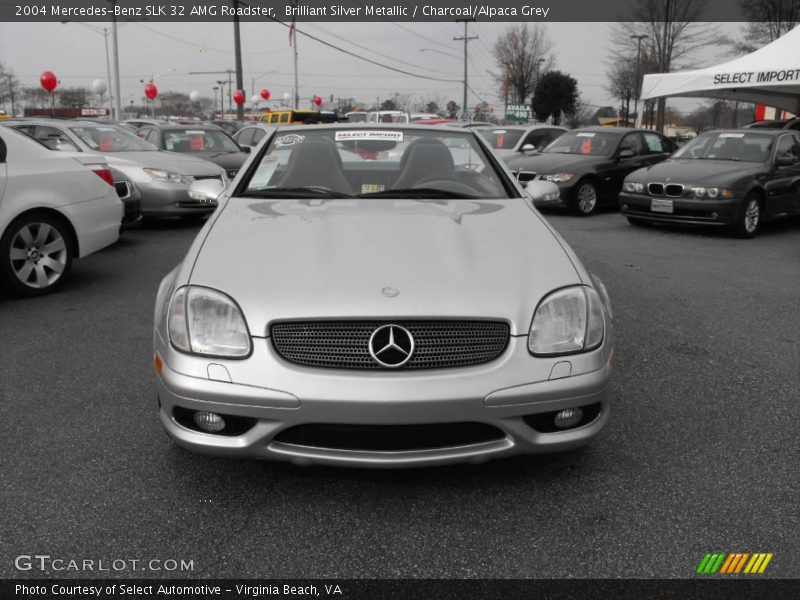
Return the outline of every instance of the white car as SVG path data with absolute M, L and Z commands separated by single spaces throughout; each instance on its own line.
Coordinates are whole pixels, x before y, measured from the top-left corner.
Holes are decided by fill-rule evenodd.
M 43 145 L 10 128 L 0 126 L 0 281 L 2 288 L 21 295 L 36 296 L 53 291 L 63 283 L 69 273 L 73 258 L 86 256 L 117 241 L 123 213 L 123 203 L 117 195 L 110 170 L 101 156 L 83 153 L 53 152 Z

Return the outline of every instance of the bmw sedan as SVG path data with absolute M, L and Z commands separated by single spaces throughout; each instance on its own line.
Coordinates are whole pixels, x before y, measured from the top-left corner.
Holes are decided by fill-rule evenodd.
M 707 132 L 698 136 L 663 163 L 634 172 L 626 179 L 620 199 L 621 211 L 633 225 L 648 223 L 665 223 L 727 227 L 740 237 L 753 238 L 765 220 L 780 216 L 800 214 L 800 134 L 791 130 L 751 129 L 732 130 Z
M 636 169 L 663 161 L 675 150 L 675 144 L 665 137 L 650 131 L 621 128 L 590 127 L 567 132 L 553 142 L 540 154 L 505 159 L 508 166 L 522 183 L 535 179 L 542 179 L 557 184 L 560 190 L 561 205 L 581 216 L 590 216 L 601 204 L 616 205 L 625 177 Z
M 480 461 L 512 455 L 562 451 L 581 446 L 596 436 L 609 418 L 609 383 L 615 358 L 612 314 L 606 290 L 533 206 L 531 200 L 474 131 L 409 125 L 351 125 L 281 128 L 254 152 L 232 188 L 211 181 L 193 183 L 192 194 L 220 202 L 218 210 L 203 227 L 183 261 L 163 279 L 157 294 L 154 323 L 154 360 L 161 423 L 180 446 L 202 453 L 346 466 L 401 467 Z M 345 150 L 374 154 L 369 161 L 341 160 Z M 452 149 L 471 153 L 468 164 L 454 162 Z
M 87 154 L 53 152 L 25 135 L 8 128 L 0 127 L 0 289 L 26 296 L 36 296 L 54 291 L 68 279 L 73 260 L 93 253 L 117 241 L 123 214 L 123 204 L 113 186 L 113 175 L 101 156 Z

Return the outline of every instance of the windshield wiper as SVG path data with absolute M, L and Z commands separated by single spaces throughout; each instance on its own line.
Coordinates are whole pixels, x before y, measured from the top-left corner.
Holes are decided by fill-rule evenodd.
M 359 194 L 357 198 L 448 198 L 470 199 L 479 198 L 476 195 L 461 193 L 438 188 L 403 188 L 405 189 L 386 190 L 378 192 Z
M 304 187 L 271 187 L 260 189 L 252 189 L 242 193 L 240 197 L 263 198 L 291 198 L 298 197 L 305 198 L 309 197 L 332 198 L 353 198 L 352 195 L 339 192 L 324 187 L 312 186 L 306 186 Z

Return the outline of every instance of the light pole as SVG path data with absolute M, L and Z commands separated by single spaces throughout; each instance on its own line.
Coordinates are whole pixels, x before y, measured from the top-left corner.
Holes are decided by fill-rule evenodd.
M 478 39 L 478 36 L 468 36 L 468 23 L 473 19 L 457 19 L 456 22 L 464 22 L 464 36 L 455 38 L 454 36 L 453 41 L 464 41 L 464 69 L 463 92 L 463 98 L 462 115 L 468 115 L 468 110 L 467 106 L 468 98 L 467 94 L 468 90 L 468 42 L 475 39 Z M 464 120 L 468 120 L 466 116 Z
M 638 103 L 640 96 L 640 63 L 641 43 L 643 39 L 648 39 L 649 35 L 642 34 L 640 35 L 631 35 L 630 38 L 637 40 L 637 50 L 636 73 L 635 83 L 636 87 L 634 112 L 636 123 L 640 123 L 638 111 Z
M 536 119 L 533 105 L 533 101 L 535 98 L 535 91 L 538 86 L 540 77 L 540 73 L 541 65 L 546 62 L 546 58 L 540 58 L 536 61 L 535 68 L 535 73 L 534 96 L 532 97 L 531 108 L 531 112 L 535 123 Z

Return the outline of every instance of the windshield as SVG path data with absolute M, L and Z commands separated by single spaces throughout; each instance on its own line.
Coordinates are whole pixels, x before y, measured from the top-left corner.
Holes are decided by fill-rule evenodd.
M 182 153 L 207 152 L 227 153 L 240 152 L 239 147 L 224 132 L 213 129 L 181 129 L 179 130 L 165 130 L 163 134 L 165 150 Z
M 559 153 L 598 156 L 610 156 L 616 148 L 620 137 L 620 133 L 608 132 L 599 132 L 575 131 L 566 133 L 549 145 L 543 152 L 548 153 Z
M 770 154 L 773 136 L 761 133 L 739 132 L 709 132 L 697 136 L 674 154 L 671 158 L 691 159 L 726 160 L 752 162 L 765 162 Z
M 478 133 L 485 138 L 494 149 L 514 149 L 526 130 L 520 129 L 499 128 L 501 129 L 478 129 Z
M 152 151 L 156 151 L 155 146 L 141 139 L 132 133 L 113 126 L 82 126 L 70 128 L 72 132 L 76 134 L 84 143 L 92 149 L 101 152 Z
M 306 128 L 277 133 L 258 159 L 258 166 L 244 182 L 242 196 L 259 197 L 304 197 L 315 196 L 346 197 L 427 198 L 508 198 L 511 187 L 505 175 L 494 169 L 484 151 L 471 133 L 441 128 L 410 129 L 396 128 Z

